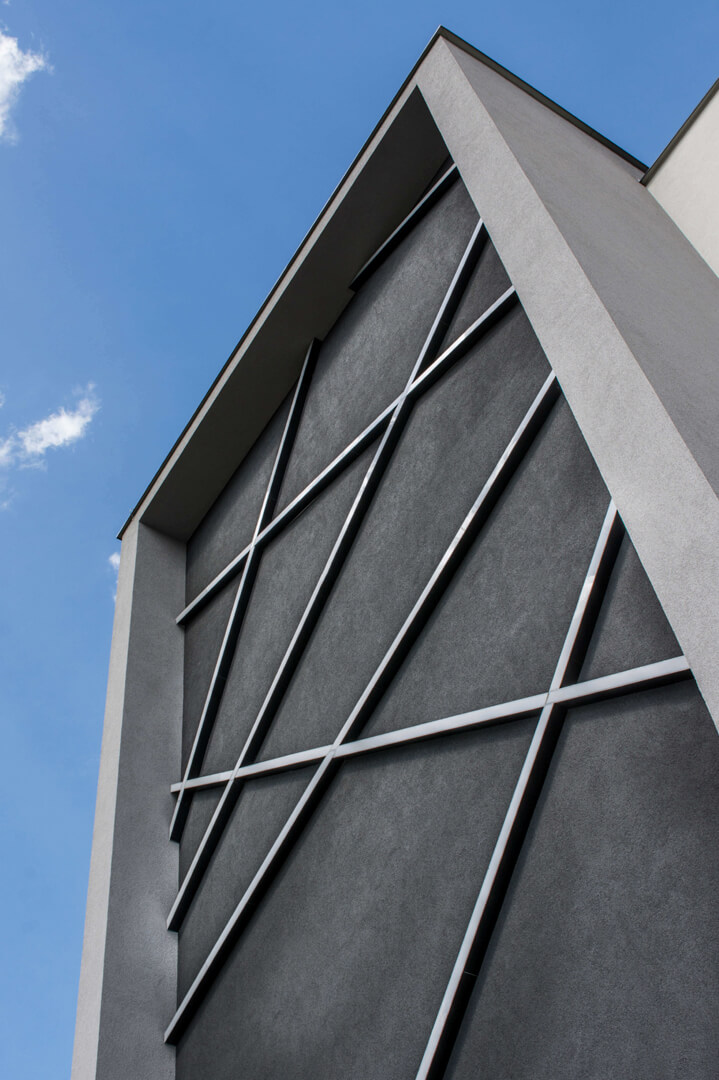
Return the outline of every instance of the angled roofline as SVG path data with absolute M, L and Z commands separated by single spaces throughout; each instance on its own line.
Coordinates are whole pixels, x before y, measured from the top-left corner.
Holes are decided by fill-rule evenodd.
M 403 96 L 407 94 L 419 69 L 438 40 L 442 39 L 462 50 L 502 76 L 549 109 L 643 172 L 648 168 L 645 164 L 585 123 L 537 89 L 445 27 L 440 25 L 433 35 L 359 151 L 333 191 L 241 337 L 185 425 L 119 531 L 118 540 L 122 538 L 130 523 L 143 508 L 161 476 L 186 439 L 193 426 L 231 365 L 251 337 L 286 280 L 312 245 L 312 239 L 345 185 Z
M 647 165 L 590 126 L 533 86 L 455 34 L 444 27 L 440 26 L 411 73 L 414 73 L 438 38 L 443 38 L 502 76 L 548 108 L 584 132 L 641 171 L 646 171 Z
M 662 151 L 651 166 L 647 170 L 640 182 L 645 185 L 649 183 L 672 153 L 675 148 L 710 102 L 719 89 L 719 77 L 713 84 Z

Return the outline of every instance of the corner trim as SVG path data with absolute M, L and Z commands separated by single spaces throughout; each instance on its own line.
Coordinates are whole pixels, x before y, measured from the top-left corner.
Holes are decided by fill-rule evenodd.
M 640 180 L 641 184 L 647 186 L 670 156 L 675 148 L 681 141 L 710 102 L 719 89 L 719 77 L 684 122 Z

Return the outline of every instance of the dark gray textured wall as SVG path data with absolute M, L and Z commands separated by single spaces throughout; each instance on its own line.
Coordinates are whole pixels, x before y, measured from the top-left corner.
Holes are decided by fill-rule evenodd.
M 258 779 L 246 785 L 228 823 L 223 841 L 214 854 L 190 911 L 180 931 L 179 954 L 178 997 L 182 997 L 196 975 L 302 793 L 313 771 L 310 767 Z M 221 1009 L 235 1010 L 235 1003 L 219 996 Z
M 249 610 L 242 631 L 205 759 L 205 771 L 220 771 L 234 766 L 285 651 L 356 494 L 373 453 L 371 447 L 314 501 L 305 513 L 267 548 L 263 555 Z
M 381 265 L 352 300 L 334 328 L 330 330 L 317 363 L 310 397 L 304 410 L 293 457 L 289 465 L 280 503 L 288 502 L 403 390 L 477 220 L 476 211 L 464 186 L 458 182 Z
M 570 714 L 447 1070 L 456 1077 L 713 1077 L 707 989 L 714 990 L 717 922 L 708 900 L 716 891 L 716 738 L 693 682 L 575 709 Z M 413 1080 L 537 721 L 531 718 L 346 761 L 338 769 L 208 990 L 177 1047 L 177 1080 L 257 1078 Z M 548 364 L 522 308 L 517 304 L 452 366 L 416 403 L 278 707 L 258 757 L 264 759 L 333 742 L 549 373 Z M 363 733 L 374 734 L 548 690 L 610 497 L 566 403 L 560 398 L 547 417 L 376 708 Z M 322 345 L 279 500 L 284 506 L 401 391 L 477 219 L 466 193 L 458 182 L 362 286 Z M 378 446 L 378 439 L 265 547 L 202 767 L 204 775 L 233 768 Z M 185 995 L 315 772 L 310 766 L 245 782 L 179 929 L 178 993 Z M 628 538 L 623 539 L 580 677 L 591 678 L 678 655 L 679 648 Z M 286 413 L 283 406 L 189 542 L 188 600 L 240 551 L 251 535 Z M 192 618 L 185 632 L 184 760 L 188 755 L 239 578 Z M 439 348 L 454 342 L 510 285 L 503 267 L 488 241 Z M 184 878 L 220 797 L 221 787 L 195 794 L 180 846 L 180 876 Z
M 569 714 L 553 766 L 447 1074 L 453 1080 L 565 1080 L 631 1077 L 640 1080 L 710 1079 L 717 1073 L 716 999 L 719 992 L 717 893 L 719 886 L 719 855 L 716 842 L 719 793 L 719 747 L 714 726 L 693 684 L 686 684 L 585 708 Z
M 182 766 L 184 772 L 191 750 L 196 730 L 203 708 L 238 586 L 236 579 L 224 587 L 199 613 L 185 629 L 184 652 L 183 743 Z
M 369 723 L 368 735 L 540 693 L 549 686 L 609 500 L 601 479 L 565 402 L 558 402 L 420 638 Z
M 491 65 L 440 39 L 418 73 L 419 85 L 477 206 L 485 215 L 497 247 L 630 533 L 715 720 L 719 712 L 715 699 L 717 620 L 719 605 L 714 594 L 719 548 L 719 502 L 711 486 L 717 474 L 717 366 L 715 362 L 719 281 L 643 186 L 631 165 L 501 74 Z
M 178 1049 L 178 1075 L 199 1080 L 210 1063 L 213 1080 L 262 1076 L 301 1080 L 367 1080 L 370 1076 L 398 1080 L 413 1075 L 466 922 L 532 732 L 531 720 L 502 729 L 447 738 L 438 744 L 382 753 L 344 766 Z
M 549 369 L 523 313 L 517 307 L 418 403 L 369 513 L 267 739 L 262 755 L 268 757 L 333 741 L 473 503 L 546 376 Z
M 616 671 L 655 662 L 671 656 L 680 655 L 681 651 L 630 540 L 625 536 L 611 578 L 608 584 L 606 596 L 580 676 L 585 679 L 600 677 Z
M 320 356 L 281 497 L 281 505 L 290 500 L 305 485 L 403 390 L 478 217 L 463 185 L 457 182 L 366 282 L 326 338 Z
M 192 599 L 251 541 L 289 406 L 289 401 L 285 401 L 275 414 L 187 544 L 187 601 Z
M 478 317 L 482 314 L 510 287 L 511 283 L 493 245 L 489 241 L 483 249 L 478 264 L 467 285 L 457 310 L 446 332 L 442 347 L 446 348 L 460 337 Z

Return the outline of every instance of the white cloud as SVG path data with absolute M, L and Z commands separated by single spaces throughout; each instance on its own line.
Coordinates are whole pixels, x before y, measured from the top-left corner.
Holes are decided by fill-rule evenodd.
M 36 422 L 17 434 L 17 439 L 22 453 L 28 458 L 36 458 L 45 454 L 48 449 L 61 447 L 72 443 L 82 438 L 89 424 L 99 407 L 98 403 L 92 395 L 92 387 L 88 387 L 86 393 L 74 411 L 67 411 L 64 407 L 44 419 Z
M 4 467 L 8 467 L 14 462 L 15 452 L 15 440 L 12 435 L 0 441 L 0 468 Z
M 5 397 L 2 391 L 0 391 L 0 408 L 4 407 L 5 401 Z
M 16 101 L 23 83 L 34 73 L 43 70 L 52 71 L 47 59 L 42 53 L 21 50 L 17 39 L 4 32 L 0 26 L 0 139 L 12 142 L 16 140 L 16 133 L 11 121 L 10 113 Z
M 94 388 L 91 384 L 84 390 L 78 392 L 83 395 L 74 410 L 68 410 L 63 407 L 41 420 L 35 422 L 19 432 L 13 432 L 0 441 L 0 468 L 8 468 L 12 466 L 27 467 L 35 467 L 44 465 L 44 457 L 49 449 L 57 449 L 71 444 L 81 439 L 85 434 L 90 423 L 100 406 L 94 392 Z
M 117 583 L 120 564 L 120 552 L 113 552 L 108 558 L 108 562 L 115 579 L 113 595 L 113 601 L 116 601 L 117 597 Z
M 13 500 L 14 494 L 13 490 L 4 477 L 0 475 L 0 513 L 8 510 Z

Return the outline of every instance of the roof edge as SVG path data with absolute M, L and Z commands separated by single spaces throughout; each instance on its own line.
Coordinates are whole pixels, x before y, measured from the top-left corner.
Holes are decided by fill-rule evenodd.
M 675 134 L 660 153 L 654 162 L 647 170 L 640 182 L 644 185 L 648 184 L 671 155 L 675 148 L 710 102 L 719 89 L 719 77 L 709 89 Z
M 424 59 L 441 34 L 441 26 L 435 33 L 408 74 L 326 201 L 300 242 L 295 252 L 278 277 L 246 329 L 215 377 L 120 529 L 116 539 L 121 540 L 124 533 L 170 460 L 237 354 L 266 310 L 279 286 L 300 258 L 312 235 L 351 174 L 404 93 Z
M 642 171 L 647 171 L 647 166 L 537 89 L 445 27 L 440 25 L 434 33 L 383 113 L 325 203 L 290 259 L 273 285 L 253 318 L 212 382 L 149 482 L 119 531 L 117 538 L 121 540 L 130 523 L 142 509 L 145 502 L 229 367 L 263 316 L 281 285 L 303 255 L 312 237 L 351 174 L 413 80 L 418 70 L 437 41 L 442 38 L 475 58 L 520 88 L 545 106 Z
M 641 171 L 647 170 L 647 165 L 557 103 L 542 92 L 445 27 L 440 26 L 422 55 L 421 60 L 440 36 L 448 41 L 508 80 L 545 106 L 581 130 Z

